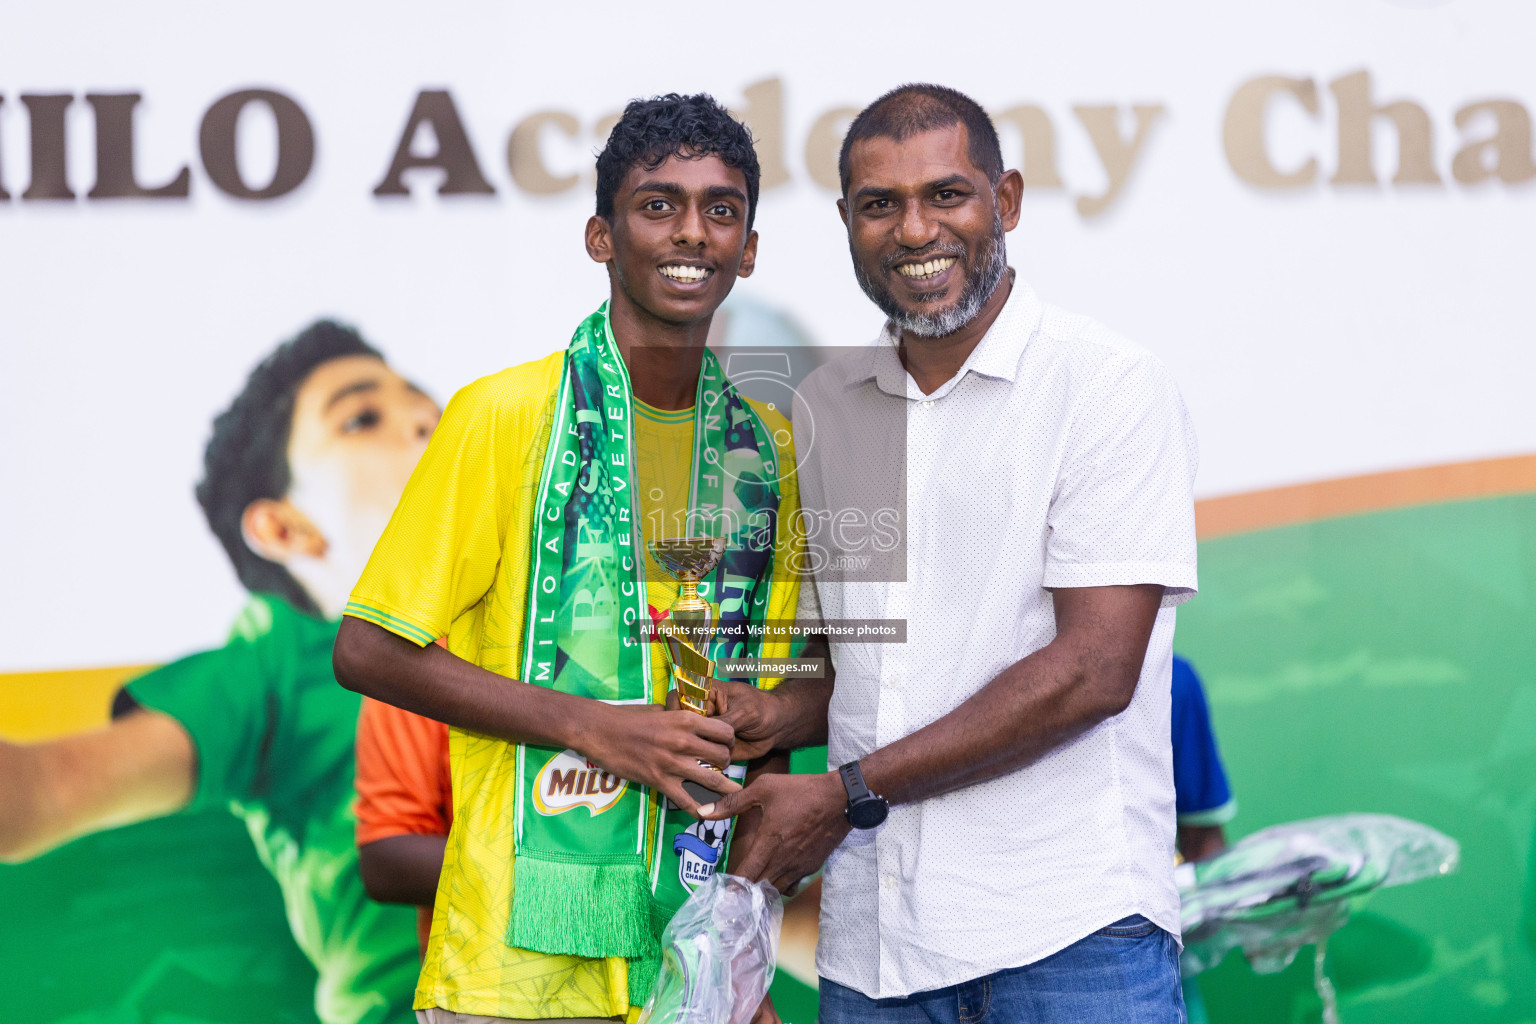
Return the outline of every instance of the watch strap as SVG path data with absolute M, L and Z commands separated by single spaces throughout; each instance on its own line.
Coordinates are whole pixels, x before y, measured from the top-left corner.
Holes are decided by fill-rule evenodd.
M 843 765 L 838 768 L 847 796 L 850 805 L 866 799 L 870 796 L 870 792 L 864 780 L 858 761 L 854 760 Z

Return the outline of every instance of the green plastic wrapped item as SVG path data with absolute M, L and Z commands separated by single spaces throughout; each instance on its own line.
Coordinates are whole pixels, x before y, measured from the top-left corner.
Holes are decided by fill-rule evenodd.
M 1338 1020 L 1333 991 L 1324 971 L 1327 938 L 1347 922 L 1350 912 L 1375 890 L 1454 872 L 1459 864 L 1459 844 L 1431 827 L 1389 815 L 1343 814 L 1278 825 L 1254 833 L 1210 860 L 1178 868 L 1184 948 L 1180 966 L 1186 978 L 1218 965 L 1232 949 L 1241 949 L 1257 974 L 1276 973 L 1290 964 L 1303 946 L 1315 944 L 1314 983 L 1324 1004 L 1324 1021 Z
M 778 891 L 767 882 L 752 883 L 719 870 L 697 887 L 668 923 L 662 937 L 662 959 L 657 982 L 639 1017 L 639 1024 L 748 1024 L 773 980 L 783 909 Z

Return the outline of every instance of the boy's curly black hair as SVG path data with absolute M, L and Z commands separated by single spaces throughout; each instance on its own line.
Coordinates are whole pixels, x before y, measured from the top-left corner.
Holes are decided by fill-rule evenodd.
M 334 359 L 357 355 L 383 357 L 352 328 L 321 319 L 278 347 L 255 368 L 228 409 L 217 416 L 204 455 L 204 479 L 196 485 L 195 494 L 210 527 L 226 551 L 242 584 L 251 592 L 277 595 L 298 609 L 318 617 L 320 613 L 311 597 L 286 568 L 256 554 L 245 542 L 241 524 L 246 507 L 263 498 L 282 499 L 292 484 L 288 453 L 296 394 L 306 378 L 319 366 Z
M 747 226 L 752 227 L 759 194 L 760 167 L 750 131 L 708 94 L 684 95 L 673 93 L 629 102 L 597 158 L 596 215 L 612 220 L 616 193 L 627 172 L 638 164 L 651 171 L 673 156 L 681 154 L 691 157 L 717 156 L 725 165 L 741 171 L 746 179 L 748 199 Z

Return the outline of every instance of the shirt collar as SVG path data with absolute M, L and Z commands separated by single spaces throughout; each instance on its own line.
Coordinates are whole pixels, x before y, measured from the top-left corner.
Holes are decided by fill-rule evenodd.
M 896 396 L 934 399 L 946 393 L 969 372 L 1014 383 L 1022 354 L 1042 318 L 1043 308 L 1032 288 L 1017 280 L 1011 267 L 1008 274 L 1014 278 L 1012 290 L 997 318 L 953 378 L 930 395 L 922 395 L 902 365 L 898 352 L 900 333 L 892 322 L 887 321 L 874 345 L 867 350 L 865 358 L 854 360 L 846 382 L 851 385 L 873 380 L 882 391 Z

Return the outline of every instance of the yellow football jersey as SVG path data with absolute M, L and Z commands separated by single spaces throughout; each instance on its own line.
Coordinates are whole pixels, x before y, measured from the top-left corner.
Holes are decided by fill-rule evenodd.
M 560 352 L 480 379 L 453 396 L 345 611 L 422 645 L 446 634 L 451 652 L 512 680 L 520 674 L 533 513 L 565 355 Z M 543 954 L 510 947 L 505 940 L 512 903 L 516 744 L 454 729 L 449 732 L 454 815 L 415 1005 L 497 1017 L 534 1018 L 634 1016 L 628 1001 L 627 961 Z M 797 594 L 794 524 L 799 503 L 796 483 L 787 421 L 775 411 L 752 404 L 775 439 L 779 464 L 789 469 L 782 478 L 773 578 L 767 619 L 793 620 Z M 663 522 L 687 500 L 688 456 L 678 477 L 677 458 L 639 456 L 642 531 L 649 531 L 652 513 Z M 692 416 L 641 407 L 637 408 L 636 443 L 663 453 L 692 450 Z M 678 587 L 655 570 L 648 578 L 648 601 L 664 612 Z M 763 657 L 788 657 L 789 642 L 765 643 Z M 653 657 L 653 678 L 666 687 L 662 659 Z

